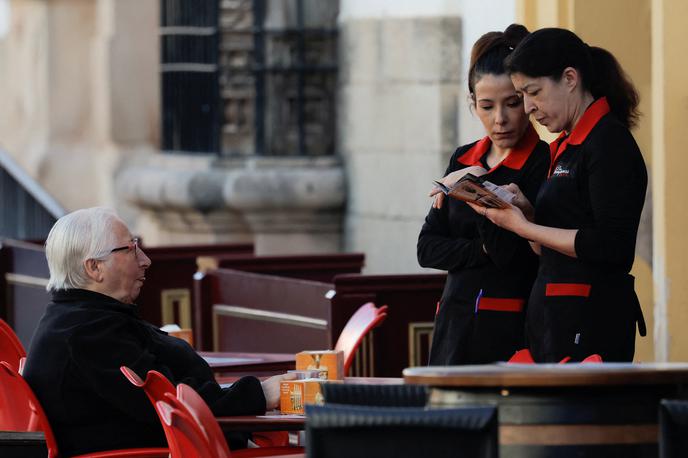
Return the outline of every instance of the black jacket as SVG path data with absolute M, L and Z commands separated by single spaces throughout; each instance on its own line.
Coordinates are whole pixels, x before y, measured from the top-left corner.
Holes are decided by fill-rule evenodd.
M 605 361 L 632 361 L 634 350 L 636 320 L 644 335 L 644 325 L 630 270 L 634 260 L 636 238 L 647 185 L 647 171 L 640 151 L 629 130 L 610 112 L 606 101 L 603 97 L 591 105 L 568 137 L 562 136 L 552 144 L 552 163 L 548 178 L 541 188 L 535 207 L 537 224 L 552 227 L 578 230 L 575 240 L 575 259 L 542 246 L 539 271 L 529 302 L 527 325 L 530 348 L 537 361 L 556 362 L 567 356 L 577 361 L 593 353 L 600 354 Z
M 499 228 L 477 213 L 461 201 L 446 198 L 443 208 L 430 210 L 418 238 L 417 253 L 419 265 L 449 271 L 442 297 L 437 309 L 430 358 L 430 365 L 470 364 L 485 363 L 509 359 L 515 351 L 525 347 L 524 332 L 524 309 L 537 268 L 537 259 L 526 241 L 511 232 Z M 516 183 L 532 203 L 545 176 L 549 165 L 549 151 L 546 143 L 540 141 L 534 129 L 530 126 L 528 132 L 502 163 L 488 172 L 485 179 L 499 185 Z M 445 174 L 474 165 L 479 165 L 489 151 L 490 143 L 488 136 L 481 141 L 458 148 L 451 158 Z
M 63 456 L 111 449 L 164 446 L 166 442 L 161 426 L 153 407 L 142 390 L 130 384 L 119 370 L 121 365 L 127 365 L 143 378 L 152 369 L 159 371 L 175 384 L 183 382 L 197 390 L 217 415 L 259 414 L 265 412 L 265 400 L 260 383 L 255 377 L 244 377 L 225 391 L 216 383 L 211 368 L 185 341 L 168 335 L 138 317 L 136 306 L 122 303 L 112 298 L 95 292 L 77 289 L 56 292 L 37 328 L 28 353 L 24 376 L 36 394 L 46 412 Z

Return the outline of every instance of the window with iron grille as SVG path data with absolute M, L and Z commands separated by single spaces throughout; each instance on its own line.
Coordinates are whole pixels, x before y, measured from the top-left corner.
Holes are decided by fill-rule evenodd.
M 162 0 L 162 23 L 163 150 L 185 152 L 212 152 L 225 156 L 316 156 L 333 154 L 335 145 L 335 99 L 337 68 L 337 43 L 336 20 L 338 12 L 338 0 Z

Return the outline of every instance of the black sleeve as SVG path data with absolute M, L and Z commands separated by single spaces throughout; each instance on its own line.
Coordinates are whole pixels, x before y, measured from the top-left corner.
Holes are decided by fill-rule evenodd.
M 440 210 L 431 208 L 419 235 L 417 246 L 417 256 L 420 266 L 450 271 L 479 266 L 486 264 L 489 260 L 483 249 L 483 241 L 482 237 L 471 238 L 451 237 L 447 215 L 447 202 Z
M 647 185 L 647 172 L 642 156 L 636 143 L 629 131 L 621 125 L 612 124 L 609 129 L 598 133 L 584 144 L 589 197 L 594 220 L 594 226 L 580 228 L 575 238 L 575 250 L 578 257 L 585 262 L 617 265 L 629 270 L 634 261 L 636 237 Z
M 248 376 L 240 379 L 232 384 L 231 387 L 223 389 L 220 397 L 210 405 L 211 409 L 216 416 L 251 415 L 257 415 L 265 413 L 266 407 L 266 402 L 260 381 L 254 377 Z
M 417 243 L 417 258 L 420 266 L 448 271 L 480 266 L 488 262 L 488 258 L 483 249 L 483 241 L 481 237 L 471 238 L 453 237 L 449 229 L 448 212 L 448 199 L 445 195 L 445 202 L 441 209 L 431 208 L 420 231 Z M 443 176 L 457 170 L 457 158 L 466 151 L 472 144 L 456 150 L 450 159 L 449 164 Z
M 531 255 L 531 249 L 528 241 L 510 231 L 500 228 L 484 217 L 479 227 L 489 258 L 500 268 L 504 268 L 510 264 L 513 259 Z M 517 184 L 528 200 L 534 205 L 540 187 L 546 178 L 550 160 L 548 146 L 543 142 L 539 142 L 526 164 L 522 175 Z

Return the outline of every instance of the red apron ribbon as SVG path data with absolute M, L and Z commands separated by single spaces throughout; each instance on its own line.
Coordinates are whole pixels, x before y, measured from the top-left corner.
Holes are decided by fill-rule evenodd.
M 525 299 L 503 298 L 498 298 L 482 297 L 480 300 L 478 310 L 486 310 L 506 312 L 522 312 L 525 305 Z
M 591 284 L 565 283 L 550 283 L 546 285 L 546 296 L 568 296 L 589 297 L 591 288 Z

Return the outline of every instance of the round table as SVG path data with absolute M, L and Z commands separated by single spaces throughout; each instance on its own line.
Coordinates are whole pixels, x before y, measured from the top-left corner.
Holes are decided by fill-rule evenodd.
M 619 363 L 589 364 L 502 364 L 491 365 L 407 368 L 403 371 L 405 383 L 422 384 L 431 386 L 429 406 L 435 408 L 482 404 L 498 405 L 500 458 L 537 457 L 656 457 L 658 453 L 658 403 L 663 398 L 679 399 L 688 398 L 688 363 L 649 363 L 641 364 Z

